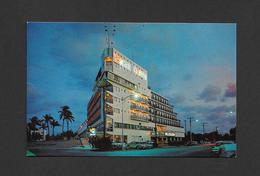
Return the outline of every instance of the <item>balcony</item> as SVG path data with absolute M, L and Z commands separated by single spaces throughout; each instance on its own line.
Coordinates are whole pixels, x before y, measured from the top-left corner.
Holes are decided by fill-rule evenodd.
M 133 113 L 130 117 L 131 120 L 133 120 L 145 122 L 149 122 L 149 116 L 143 116 L 133 115 Z
M 138 105 L 132 103 L 130 107 L 130 109 L 132 109 L 140 111 L 149 113 L 149 107 L 142 106 L 138 106 Z
M 105 92 L 105 101 L 112 104 L 113 102 L 113 96 L 107 92 Z
M 113 107 L 107 104 L 105 104 L 105 113 L 109 115 L 113 115 Z
M 133 97 L 135 96 L 133 95 L 130 97 L 132 101 L 134 101 L 138 103 L 138 102 L 141 103 L 145 104 L 149 104 L 149 101 L 147 97 L 147 99 L 141 96 L 140 96 L 137 98 Z
M 131 89 L 135 89 L 135 84 L 134 84 L 123 78 L 122 78 L 119 76 L 112 73 L 108 72 L 108 76 L 107 74 L 108 79 L 113 81 L 123 86 Z

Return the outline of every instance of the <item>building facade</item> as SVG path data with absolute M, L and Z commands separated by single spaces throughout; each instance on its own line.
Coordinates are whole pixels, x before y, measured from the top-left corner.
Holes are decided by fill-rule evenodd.
M 177 113 L 173 111 L 173 105 L 169 104 L 169 100 L 166 98 L 153 91 L 151 92 L 150 105 L 150 116 L 151 120 L 155 125 L 155 129 L 153 135 L 152 133 L 152 138 L 158 142 L 156 143 L 163 144 L 175 141 L 182 141 L 182 137 L 183 139 L 185 137 L 184 133 L 184 129 L 185 128 L 181 127 L 180 120 L 177 119 Z
M 102 58 L 102 65 L 96 77 L 92 96 L 87 106 L 87 120 L 83 123 L 79 129 L 79 133 L 83 134 L 87 130 L 81 130 L 86 126 L 90 129 L 95 129 L 97 136 L 105 136 L 110 137 L 113 141 L 118 142 L 123 141 L 127 143 L 134 141 L 148 141 L 155 137 L 159 140 L 167 138 L 165 141 L 174 139 L 168 136 L 175 132 L 175 136 L 170 136 L 180 138 L 185 136 L 178 133 L 183 130 L 173 111 L 173 107 L 168 104 L 168 100 L 164 98 L 162 103 L 155 97 L 160 96 L 151 91 L 148 87 L 148 72 L 143 68 L 125 56 L 114 48 L 106 48 L 103 53 Z M 168 130 L 161 131 L 159 130 L 160 126 L 164 127 Z M 164 115 L 160 116 L 161 113 L 157 114 L 159 112 L 170 114 L 164 117 Z M 164 105 L 162 109 L 159 108 L 163 103 Z M 161 104 L 157 107 L 156 103 Z M 157 130 L 161 133 L 156 133 Z

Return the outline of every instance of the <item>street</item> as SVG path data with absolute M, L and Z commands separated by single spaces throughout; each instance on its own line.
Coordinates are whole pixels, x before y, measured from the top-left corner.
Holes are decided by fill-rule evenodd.
M 29 150 L 37 156 L 117 156 L 138 157 L 214 157 L 210 150 L 210 146 L 204 145 L 199 145 L 197 146 L 180 146 L 176 147 L 174 146 L 170 146 L 162 148 L 158 148 L 142 150 L 135 150 L 113 151 L 94 151 L 89 147 L 82 147 L 62 148 L 58 149 L 58 148 L 47 147 L 37 148 L 33 148 Z

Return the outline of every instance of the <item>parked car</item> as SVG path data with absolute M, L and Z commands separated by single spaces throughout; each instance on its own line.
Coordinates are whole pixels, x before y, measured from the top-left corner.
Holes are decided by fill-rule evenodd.
M 148 142 L 129 142 L 131 143 L 127 144 L 127 149 L 149 149 L 153 148 L 153 144 L 152 144 Z
M 226 143 L 228 144 L 224 144 L 220 145 L 219 156 L 219 157 L 223 157 L 232 158 L 237 156 L 237 152 L 235 151 L 237 151 L 237 147 L 235 143 Z
M 198 142 L 196 141 L 189 141 L 185 144 L 188 146 L 198 145 Z
M 146 141 L 146 144 L 149 149 L 156 147 L 155 146 L 155 142 L 153 141 Z
M 232 141 L 216 141 L 215 146 L 212 147 L 211 150 L 213 153 L 218 154 L 219 154 L 221 147 L 221 145 L 226 144 L 234 144 L 234 142 Z
M 149 144 L 150 146 L 150 148 L 152 148 L 156 147 L 156 145 L 154 141 L 148 141 L 146 142 L 148 146 Z
M 112 148 L 115 149 L 122 149 L 122 144 L 124 149 L 125 147 L 126 149 L 127 145 L 126 143 L 116 142 L 112 142 Z

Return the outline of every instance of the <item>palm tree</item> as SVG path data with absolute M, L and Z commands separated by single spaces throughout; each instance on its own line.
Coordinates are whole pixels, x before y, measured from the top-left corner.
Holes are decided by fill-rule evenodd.
M 48 129 L 48 136 L 50 136 L 49 122 L 54 119 L 50 114 L 47 114 L 43 116 L 44 119 Z
M 52 131 L 53 129 L 52 133 L 53 139 L 54 137 L 54 129 L 56 126 L 60 126 L 59 122 L 54 119 L 50 121 L 50 125 L 52 126 Z
M 30 120 L 31 121 L 27 124 L 28 126 L 29 138 L 31 138 L 31 139 L 35 137 L 35 131 L 38 130 L 37 126 L 41 126 L 41 122 L 38 118 L 37 116 L 33 116 Z M 33 131 L 33 135 L 31 135 L 31 131 Z
M 37 129 L 36 125 L 37 127 L 37 125 L 40 126 L 40 124 L 41 126 L 40 121 L 37 116 L 33 116 L 30 120 L 32 122 L 28 123 L 30 124 L 30 128 L 34 131 L 38 130 Z
M 43 119 L 39 121 L 40 125 L 40 129 L 46 130 L 45 129 L 47 128 L 47 124 L 46 124 L 44 119 Z
M 61 111 L 59 111 L 60 115 L 60 120 L 61 120 L 63 121 L 62 128 L 62 134 L 64 131 L 64 121 L 66 121 L 67 123 L 67 131 L 69 131 L 69 123 L 74 121 L 74 117 L 72 113 L 69 109 L 70 109 L 69 106 L 68 106 L 64 105 L 66 106 L 61 107 Z

